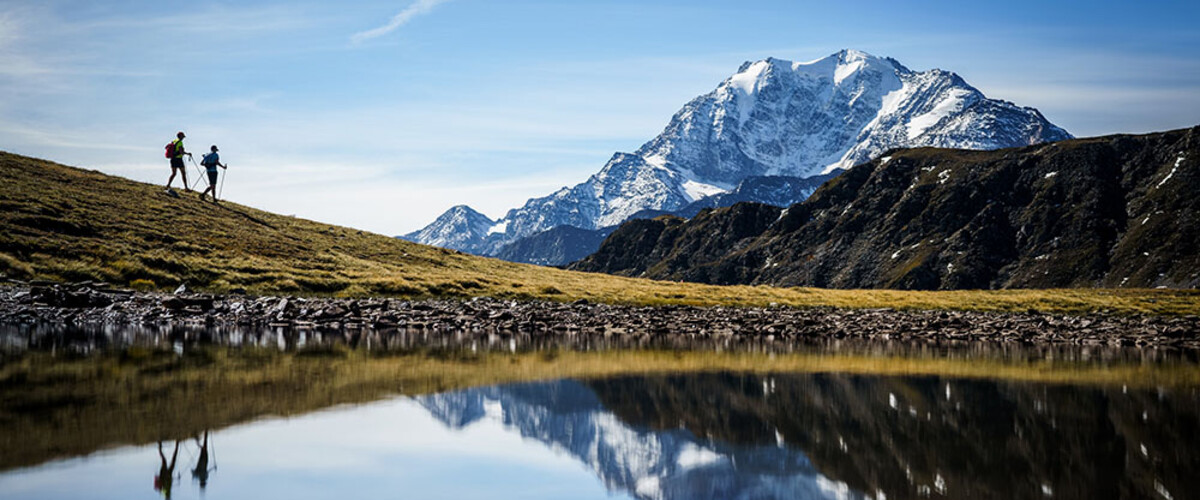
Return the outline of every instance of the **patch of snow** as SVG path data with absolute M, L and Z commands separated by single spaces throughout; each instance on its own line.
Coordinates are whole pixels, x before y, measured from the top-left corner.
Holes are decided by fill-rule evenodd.
M 1056 176 L 1058 172 L 1051 172 L 1046 174 L 1045 173 L 1044 179 L 1048 179 L 1052 178 Z
M 891 259 L 897 259 L 900 254 L 902 250 L 903 249 L 895 251 L 891 255 Z
M 893 393 L 889 393 L 889 405 L 894 409 L 898 409 L 898 402 L 896 397 Z
M 1161 187 L 1168 181 L 1172 178 L 1174 174 L 1177 170 L 1181 163 L 1184 161 L 1185 157 L 1182 153 L 1180 153 L 1172 169 L 1169 173 L 1156 187 L 1156 189 Z
M 1041 487 L 1042 494 L 1047 497 L 1053 497 L 1053 489 L 1049 484 L 1043 483 Z
M 835 70 L 834 75 L 834 81 L 835 85 L 841 85 L 842 82 L 851 76 L 863 69 L 865 65 L 865 60 L 861 59 L 857 59 L 843 64 L 839 64 Z
M 902 103 L 909 97 L 910 89 L 907 84 L 903 84 L 898 88 L 889 92 L 882 97 L 881 102 L 881 108 L 878 116 L 887 116 L 895 114 L 899 111 Z
M 757 89 L 758 83 L 760 78 L 769 65 L 768 61 L 763 60 L 752 63 L 743 71 L 736 74 L 729 78 L 729 83 L 731 87 L 745 94 L 753 94 Z
M 938 181 L 939 185 L 945 184 L 949 179 L 951 174 L 948 168 L 947 170 L 943 170 L 938 173 Z
M 770 65 L 769 61 L 764 60 L 753 63 L 744 71 L 734 75 L 728 81 L 730 86 L 735 92 L 735 105 L 739 112 L 739 123 L 745 123 L 750 119 L 751 110 L 755 107 L 757 99 L 756 94 L 760 85 L 765 78 L 765 74 Z
M 907 125 L 907 135 L 909 140 L 915 140 L 927 130 L 951 114 L 960 112 L 964 108 L 967 98 L 972 93 L 964 89 L 954 89 L 928 112 L 910 119 Z
M 502 220 L 488 229 L 487 234 L 489 235 L 498 233 L 502 234 L 506 232 L 508 223 L 506 220 Z
M 708 196 L 727 192 L 730 190 L 715 185 L 698 182 L 694 180 L 686 180 L 682 185 L 685 196 L 691 201 L 695 201 Z
M 882 165 L 886 165 L 892 158 L 892 156 L 885 156 L 881 158 L 880 159 L 880 164 Z

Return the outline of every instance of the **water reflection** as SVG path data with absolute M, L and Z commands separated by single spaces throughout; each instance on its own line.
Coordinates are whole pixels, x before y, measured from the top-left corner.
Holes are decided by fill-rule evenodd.
M 171 492 L 175 477 L 175 468 L 179 450 L 179 441 L 176 439 L 169 463 L 163 451 L 163 441 L 157 443 L 159 456 L 161 463 L 158 473 L 154 476 L 154 489 L 159 492 L 167 499 L 171 498 Z
M 700 374 L 553 382 L 482 388 L 417 398 L 435 417 L 454 429 L 492 418 L 525 436 L 562 450 L 588 466 L 610 487 L 643 498 L 840 498 L 870 496 L 877 498 L 1183 498 L 1200 489 L 1200 455 L 1195 448 L 1200 422 L 1200 397 L 1195 389 L 1179 391 L 1109 389 L 971 380 L 839 375 L 772 375 Z
M 643 499 L 793 498 L 1187 498 L 1200 489 L 1200 455 L 1195 447 L 1200 426 L 1200 394 L 1195 387 L 1142 389 L 947 378 L 826 374 L 772 374 L 701 373 L 644 375 L 489 386 L 324 411 L 293 419 L 272 419 L 126 451 L 112 452 L 0 474 L 0 498 L 138 497 L 150 492 L 144 481 L 149 463 L 158 467 L 153 488 L 164 497 L 203 495 L 216 468 L 215 436 L 229 452 L 213 494 L 223 498 L 377 496 L 382 493 L 468 498 L 603 497 L 597 491 Z M 179 486 L 180 468 L 191 471 L 193 488 Z
M 850 339 L 799 339 L 787 342 L 751 337 L 694 340 L 637 335 L 632 337 L 547 334 L 389 329 L 340 329 L 183 325 L 113 325 L 93 324 L 71 325 L 38 323 L 34 324 L 0 324 L 0 354 L 17 355 L 32 351 L 85 355 L 137 346 L 168 348 L 180 353 L 192 347 L 215 346 L 264 348 L 287 353 L 336 345 L 372 352 L 403 352 L 417 350 L 440 350 L 470 352 L 531 352 L 565 350 L 589 352 L 636 349 L 655 349 L 724 352 L 798 353 L 822 352 L 876 356 L 931 357 L 945 359 L 999 359 L 1013 361 L 1045 361 L 1105 364 L 1120 362 L 1147 363 L 1177 362 L 1200 363 L 1200 351 L 1169 348 L 1143 348 L 1057 344 L 991 343 L 940 340 L 897 342 Z
M 539 452 L 512 442 L 532 444 L 558 464 L 583 465 L 589 477 L 564 480 L 548 499 L 597 487 L 636 498 L 1187 498 L 1199 489 L 1200 396 L 1189 374 L 1197 362 L 1194 351 L 1096 347 L 953 343 L 899 344 L 839 341 L 789 345 L 756 338 L 684 344 L 672 339 L 381 330 L 254 329 L 148 325 L 143 327 L 0 325 L 1 364 L 31 351 L 86 355 L 113 352 L 128 354 L 75 365 L 76 378 L 57 372 L 59 357 L 44 369 L 14 370 L 0 382 L 0 465 L 19 467 L 59 457 L 92 453 L 118 443 L 153 443 L 135 451 L 144 459 L 128 465 L 122 453 L 94 455 L 70 467 L 107 467 L 113 474 L 111 492 L 94 493 L 86 482 L 61 487 L 60 498 L 151 494 L 146 475 L 157 467 L 153 490 L 166 498 L 203 494 L 212 486 L 220 497 L 319 496 L 310 476 L 317 474 L 323 491 L 345 496 L 371 496 L 393 488 L 443 494 L 467 476 L 502 482 L 512 489 L 465 489 L 459 497 L 532 497 L 528 489 L 546 483 L 546 471 L 513 471 L 513 464 Z M 787 359 L 777 353 L 859 354 L 867 362 L 910 355 L 924 364 L 950 359 L 962 362 L 932 373 L 943 375 L 983 359 L 1002 359 L 1031 372 L 1047 360 L 1108 370 L 1120 365 L 1130 388 L 1100 377 L 1090 386 L 924 376 L 881 376 L 834 373 L 671 373 L 503 385 L 405 398 L 404 417 L 362 418 L 378 405 L 338 409 L 339 420 L 299 430 L 280 420 L 248 424 L 238 431 L 203 432 L 265 415 L 298 413 L 346 402 L 372 401 L 393 393 L 418 394 L 487 381 L 540 364 L 551 365 L 557 355 L 575 361 L 619 359 L 601 354 L 571 357 L 558 350 L 601 351 L 630 348 L 686 350 L 765 352 L 755 360 Z M 61 462 L 0 473 L 0 498 L 41 498 L 68 473 Z M 314 348 L 329 345 L 376 353 L 439 349 L 462 356 L 365 356 L 349 358 L 311 356 Z M 1161 365 L 1189 367 L 1176 384 L 1141 383 Z M 214 437 L 235 450 L 216 484 L 209 483 L 217 467 Z M 200 349 L 216 345 L 306 354 L 277 356 L 253 349 L 229 349 L 251 355 L 216 362 L 226 351 Z M 511 434 L 505 447 L 488 446 L 503 439 L 476 434 L 481 427 Z M 645 373 L 649 357 L 623 359 L 625 369 Z M 332 467 L 331 456 L 350 464 L 377 463 L 370 475 L 355 467 Z M 417 489 L 414 469 L 436 480 Z M 730 354 L 703 354 L 709 369 Z M 482 356 L 480 352 L 533 352 L 540 354 Z M 190 470 L 193 488 L 179 478 Z M 442 435 L 431 431 L 425 423 L 441 426 Z M 229 366 L 244 371 L 227 378 Z M 424 371 L 405 371 L 424 362 Z
M 192 470 L 193 479 L 197 481 L 201 490 L 205 490 L 211 472 L 215 471 L 217 466 L 214 455 L 212 466 L 209 465 L 209 431 L 203 431 L 203 442 L 198 435 L 195 439 L 196 443 L 199 448 L 199 454 L 195 466 Z
M 175 481 L 181 475 L 175 471 L 179 455 L 181 440 L 174 440 L 169 460 L 164 451 L 164 441 L 157 441 L 157 450 L 160 463 L 158 471 L 154 476 L 153 488 L 165 498 L 170 499 Z M 209 462 L 210 454 L 209 430 L 205 430 L 202 435 L 194 438 L 197 453 L 194 466 L 191 470 L 191 474 L 202 492 L 206 489 L 210 473 L 216 470 L 215 458 L 211 466 Z

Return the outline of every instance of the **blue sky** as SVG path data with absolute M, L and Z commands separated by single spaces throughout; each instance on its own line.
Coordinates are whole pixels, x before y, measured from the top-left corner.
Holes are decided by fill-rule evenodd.
M 162 184 L 170 173 L 160 151 L 178 129 L 187 131 L 193 152 L 217 143 L 231 168 L 224 194 L 231 199 L 270 210 L 392 235 L 417 229 L 454 204 L 470 204 L 493 218 L 531 198 L 586 179 L 616 151 L 632 151 L 661 131 L 673 113 L 693 97 L 712 90 L 744 61 L 773 57 L 805 62 L 848 47 L 895 58 L 915 71 L 937 67 L 954 71 L 989 96 L 1033 107 L 1077 136 L 1158 131 L 1200 124 L 1200 9 L 1197 2 L 1012 2 L 582 1 L 477 0 L 221 2 L 0 0 L 0 149 Z

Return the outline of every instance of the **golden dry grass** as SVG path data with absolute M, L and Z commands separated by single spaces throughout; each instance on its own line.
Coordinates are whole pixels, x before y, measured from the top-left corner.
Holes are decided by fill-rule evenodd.
M 185 281 L 195 289 L 223 292 L 239 288 L 258 294 L 298 294 L 352 296 L 443 297 L 487 296 L 525 300 L 589 301 L 650 305 L 673 304 L 744 306 L 826 306 L 860 308 L 951 309 L 994 311 L 1025 311 L 1031 309 L 1054 313 L 1200 314 L 1200 291 L 1099 289 L 916 292 L 887 290 L 839 290 L 737 286 L 727 287 L 626 278 L 504 262 L 416 244 L 385 236 L 266 212 L 229 202 L 217 206 L 188 195 L 178 199 L 166 196 L 160 187 L 7 153 L 0 153 L 0 247 L 0 272 L 17 279 L 98 280 L 129 287 L 170 289 Z

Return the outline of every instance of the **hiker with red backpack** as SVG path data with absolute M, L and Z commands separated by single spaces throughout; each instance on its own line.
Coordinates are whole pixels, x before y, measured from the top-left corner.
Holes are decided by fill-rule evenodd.
M 201 165 L 205 167 L 209 181 L 209 186 L 200 195 L 200 199 L 204 200 L 207 193 L 211 191 L 213 196 L 213 202 L 218 203 L 217 181 L 218 175 L 217 167 L 227 169 L 227 165 L 220 163 L 219 158 L 218 147 L 212 144 L 210 153 L 206 154 L 202 157 Z
M 185 191 L 192 191 L 189 187 L 186 175 L 186 168 L 183 159 L 184 154 L 190 158 L 191 154 L 184 149 L 183 141 L 185 134 L 181 131 L 177 133 L 177 139 L 173 141 L 166 146 L 165 156 L 170 159 L 171 175 L 166 186 L 166 192 L 173 193 L 171 185 L 176 175 L 176 170 L 180 174 L 183 182 Z

